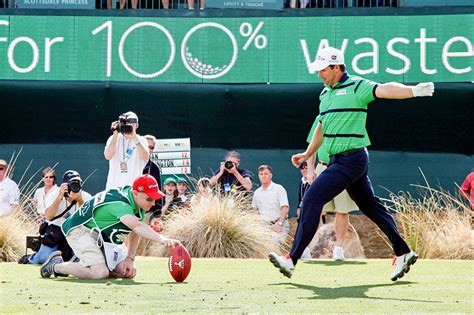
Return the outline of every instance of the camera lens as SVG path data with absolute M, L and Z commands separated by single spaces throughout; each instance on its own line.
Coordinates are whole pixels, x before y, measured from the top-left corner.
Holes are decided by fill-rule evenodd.
M 232 169 L 234 167 L 234 163 L 231 161 L 226 161 L 224 165 L 226 169 Z
M 71 192 L 78 193 L 81 189 L 82 187 L 80 181 L 77 181 L 75 180 L 68 183 L 68 190 Z
M 133 131 L 133 127 L 130 125 L 121 125 L 120 128 L 120 132 L 122 132 L 124 134 L 131 134 Z

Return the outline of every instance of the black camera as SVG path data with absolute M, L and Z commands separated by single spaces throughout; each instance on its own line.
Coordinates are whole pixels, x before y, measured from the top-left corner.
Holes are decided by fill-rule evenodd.
M 226 161 L 224 165 L 225 168 L 229 170 L 233 168 L 234 166 L 234 162 L 230 161 Z
M 117 131 L 122 133 L 125 134 L 131 134 L 133 131 L 133 126 L 128 124 L 128 121 L 126 117 L 121 116 L 119 119 L 119 123 L 117 127 Z
M 134 115 L 130 115 L 127 113 L 119 116 L 118 124 L 119 125 L 114 129 L 123 134 L 131 134 L 133 131 L 133 126 L 130 124 L 137 123 L 138 123 L 138 119 L 137 119 L 135 114 L 131 113 L 129 113 Z
M 73 179 L 67 183 L 68 185 L 68 191 L 71 192 L 78 193 L 82 188 L 82 183 L 80 179 Z
M 68 188 L 68 192 L 64 193 L 64 197 L 68 197 L 70 192 L 78 193 L 82 188 L 82 180 L 78 172 L 72 170 L 68 170 L 64 175 L 63 178 L 62 183 L 67 183 Z

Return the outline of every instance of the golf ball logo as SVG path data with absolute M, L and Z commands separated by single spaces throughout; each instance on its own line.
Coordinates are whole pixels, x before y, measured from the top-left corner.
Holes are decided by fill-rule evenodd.
M 238 55 L 238 47 L 236 39 L 230 30 L 226 27 L 220 24 L 212 22 L 207 22 L 196 25 L 188 31 L 181 44 L 181 55 L 182 61 L 187 70 L 194 75 L 200 78 L 207 79 L 213 79 L 221 77 L 231 70 L 237 59 Z M 223 45 L 222 48 L 215 51 L 209 51 L 205 48 L 211 37 Z M 229 49 L 225 49 L 229 40 L 232 46 L 231 54 L 225 53 Z M 211 28 L 202 33 L 198 31 L 205 28 Z

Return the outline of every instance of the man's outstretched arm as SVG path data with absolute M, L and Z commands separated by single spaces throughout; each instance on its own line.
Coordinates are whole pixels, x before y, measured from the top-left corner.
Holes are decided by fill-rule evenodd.
M 387 83 L 379 84 L 375 90 L 375 94 L 377 98 L 390 99 L 404 99 L 416 97 L 432 96 L 434 92 L 434 86 L 433 82 L 420 83 L 415 86 L 408 86 L 400 83 L 392 82 Z

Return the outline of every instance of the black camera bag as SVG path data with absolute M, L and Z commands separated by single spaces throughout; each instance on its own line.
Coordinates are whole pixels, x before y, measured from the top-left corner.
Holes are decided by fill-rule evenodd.
M 42 236 L 42 244 L 50 247 L 54 247 L 56 245 L 61 245 L 61 243 L 66 242 L 65 237 L 60 227 L 53 224 L 48 224 L 50 223 L 45 221 L 41 223 L 39 231 Z M 61 217 L 71 209 L 71 208 L 77 203 L 75 199 L 62 213 L 58 215 L 51 219 L 51 222 Z
M 43 244 L 49 247 L 53 247 L 57 245 L 58 245 L 65 240 L 65 238 L 60 227 L 56 225 L 50 224 L 46 230 L 45 233 L 42 238 L 42 244 Z

